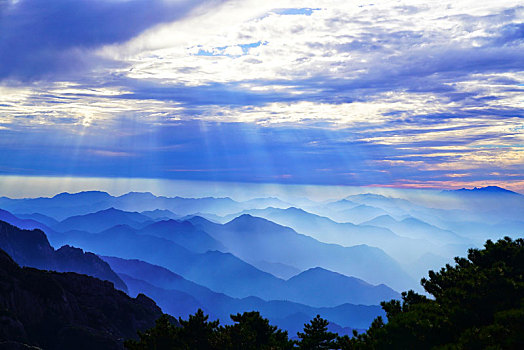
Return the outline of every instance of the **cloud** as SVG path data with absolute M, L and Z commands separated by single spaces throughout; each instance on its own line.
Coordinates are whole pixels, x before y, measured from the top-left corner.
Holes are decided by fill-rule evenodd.
M 483 8 L 464 2 L 450 5 L 436 3 L 429 5 L 411 1 L 401 6 L 386 1 L 378 6 L 368 6 L 364 4 L 330 1 L 321 9 L 282 7 L 266 10 L 263 16 L 258 15 L 266 7 L 291 3 L 269 2 L 260 7 L 247 1 L 224 6 L 211 13 L 205 13 L 142 35 L 107 52 L 125 52 L 136 57 L 128 61 L 133 67 L 124 75 L 135 80 L 159 82 L 160 89 L 152 88 L 161 100 L 171 91 L 184 90 L 197 97 L 191 102 L 181 93 L 181 103 L 197 108 L 200 102 L 204 105 L 230 106 L 235 99 L 241 104 L 250 105 L 271 104 L 275 102 L 305 101 L 316 103 L 384 102 L 386 94 L 409 94 L 411 100 L 430 99 L 447 108 L 489 107 L 493 105 L 515 104 L 512 100 L 523 91 L 517 84 L 522 73 L 520 27 L 523 9 L 514 0 Z M 233 22 L 226 27 L 221 20 L 229 15 Z M 139 89 L 136 96 L 146 96 L 149 92 Z M 212 97 L 202 99 L 202 95 L 217 96 L 216 103 Z M 178 31 L 185 32 L 184 36 L 172 35 Z M 421 114 L 416 109 L 412 114 Z M 224 89 L 222 94 L 215 90 Z
M 273 181 L 309 183 L 422 185 L 463 181 L 522 180 L 524 159 L 522 154 L 524 106 L 524 67 L 522 63 L 524 9 L 518 1 L 482 2 L 466 0 L 458 2 L 385 1 L 372 5 L 363 1 L 326 0 L 318 10 L 316 1 L 279 1 L 231 0 L 226 2 L 120 1 L 23 1 L 6 3 L 0 12 L 0 78 L 33 79 L 47 77 L 41 81 L 5 81 L 0 86 L 0 145 L 2 169 L 30 169 L 39 174 L 58 173 L 63 164 L 70 164 L 64 172 L 94 176 L 136 176 L 238 181 Z
M 128 152 L 120 151 L 99 150 L 98 150 L 90 150 L 86 151 L 89 153 L 89 152 L 93 154 L 105 157 L 112 157 L 110 158 L 117 157 L 131 157 L 135 155 L 133 154 Z
M 132 0 L 123 1 L 119 0 L 21 0 L 17 1 L 3 1 L 0 5 L 0 79 L 9 77 L 32 80 L 49 74 L 70 73 L 76 70 L 83 70 L 98 63 L 106 63 L 104 59 L 96 56 L 92 50 L 101 46 L 125 42 L 151 27 L 162 23 L 176 20 L 185 16 L 193 9 L 206 1 Z

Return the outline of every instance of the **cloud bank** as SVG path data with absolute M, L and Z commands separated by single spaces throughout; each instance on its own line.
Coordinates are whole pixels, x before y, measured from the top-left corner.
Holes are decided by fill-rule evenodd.
M 517 1 L 462 1 L 454 2 L 388 1 L 372 4 L 362 1 L 310 1 L 200 1 L 19 1 L 2 2 L 0 15 L 0 129 L 3 150 L 16 153 L 2 159 L 4 173 L 61 174 L 60 165 L 70 163 L 68 174 L 88 175 L 169 177 L 195 179 L 407 186 L 447 186 L 496 182 L 520 187 L 524 180 L 524 110 L 523 91 L 524 7 Z M 39 146 L 54 156 L 38 165 L 31 153 Z M 75 155 L 58 152 L 63 145 L 75 150 Z M 140 168 L 142 162 L 149 164 L 146 170 Z

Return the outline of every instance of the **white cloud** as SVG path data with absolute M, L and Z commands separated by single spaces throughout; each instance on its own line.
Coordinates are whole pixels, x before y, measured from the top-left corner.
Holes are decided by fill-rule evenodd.
M 159 25 L 123 44 L 105 46 L 96 50 L 102 58 L 116 60 L 119 64 L 95 72 L 84 82 L 62 82 L 0 87 L 0 115 L 3 127 L 29 125 L 59 125 L 70 127 L 102 126 L 121 116 L 140 118 L 154 126 L 165 118 L 257 123 L 263 125 L 310 125 L 334 128 L 360 128 L 369 132 L 361 136 L 362 141 L 390 145 L 401 145 L 406 143 L 475 138 L 473 144 L 484 135 L 506 137 L 509 144 L 522 143 L 522 133 L 510 131 L 518 125 L 524 106 L 522 97 L 524 74 L 521 57 L 524 42 L 494 43 L 508 25 L 523 23 L 524 10 L 519 1 L 392 1 L 377 2 L 336 0 L 314 1 L 278 0 L 233 0 L 218 4 L 214 2 L 194 9 L 191 15 L 172 23 Z M 205 100 L 219 90 L 197 89 L 214 85 L 232 89 L 230 99 L 221 101 L 220 96 L 211 101 Z M 230 102 L 238 91 L 250 94 L 244 103 L 243 94 L 236 105 Z M 399 127 L 413 129 L 412 133 L 394 133 Z M 316 8 L 310 11 L 286 11 L 295 8 Z M 155 92 L 144 98 L 148 88 Z M 184 95 L 184 88 L 195 88 Z M 137 85 L 145 85 L 137 93 Z

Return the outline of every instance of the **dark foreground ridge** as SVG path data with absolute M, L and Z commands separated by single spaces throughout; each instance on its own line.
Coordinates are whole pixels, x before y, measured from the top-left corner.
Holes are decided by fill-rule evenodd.
M 115 289 L 112 283 L 76 273 L 63 273 L 44 271 L 26 267 L 22 268 L 4 251 L 0 249 L 0 349 L 23 349 L 25 345 L 37 346 L 43 349 L 123 349 L 123 340 L 136 337 L 138 330 L 143 330 L 153 326 L 162 313 L 160 309 L 153 301 L 142 294 L 133 299 L 121 291 Z

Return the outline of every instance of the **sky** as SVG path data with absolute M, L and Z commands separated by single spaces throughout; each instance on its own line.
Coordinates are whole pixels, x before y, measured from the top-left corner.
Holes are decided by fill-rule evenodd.
M 524 193 L 524 7 L 521 1 L 357 1 L 221 0 L 0 0 L 0 176 L 17 176 L 166 179 L 217 182 L 299 184 L 416 188 L 452 188 L 497 185 Z

